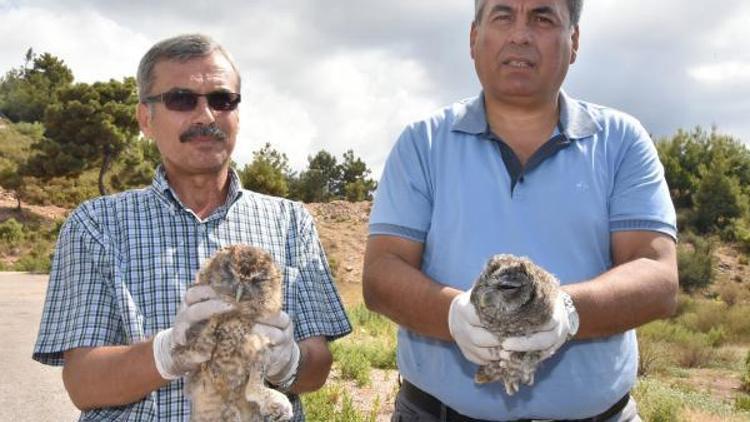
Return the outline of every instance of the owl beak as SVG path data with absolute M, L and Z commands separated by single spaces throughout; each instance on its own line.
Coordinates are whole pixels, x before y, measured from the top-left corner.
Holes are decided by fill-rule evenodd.
M 522 283 L 519 281 L 515 280 L 511 281 L 507 280 L 505 280 L 498 284 L 498 288 L 502 290 L 512 290 L 521 287 Z
M 237 302 L 239 302 L 244 292 L 244 288 L 243 284 L 239 284 L 237 289 L 235 298 Z

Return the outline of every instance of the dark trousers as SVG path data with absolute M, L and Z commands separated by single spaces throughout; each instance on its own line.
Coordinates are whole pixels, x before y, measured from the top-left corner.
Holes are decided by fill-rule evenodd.
M 391 422 L 489 422 L 467 417 L 442 404 L 438 400 L 414 386 L 404 379 L 395 401 L 395 407 Z M 591 418 L 592 421 L 613 422 L 641 422 L 635 401 L 629 395 L 623 408 L 616 413 L 600 418 Z M 533 420 L 522 420 L 530 422 Z

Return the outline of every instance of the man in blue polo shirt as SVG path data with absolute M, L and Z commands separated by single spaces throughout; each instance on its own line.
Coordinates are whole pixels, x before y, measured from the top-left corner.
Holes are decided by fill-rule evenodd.
M 372 211 L 364 274 L 364 293 L 367 306 L 400 324 L 398 362 L 403 379 L 393 420 L 503 420 L 544 419 L 634 421 L 640 420 L 629 392 L 636 380 L 638 352 L 634 327 L 673 314 L 678 290 L 675 245 L 676 233 L 675 214 L 653 142 L 637 120 L 621 112 L 573 99 L 559 89 L 577 54 L 582 0 L 476 0 L 476 14 L 470 37 L 471 54 L 483 90 L 478 97 L 456 103 L 405 129 L 388 158 Z M 499 342 L 481 327 L 467 295 L 487 259 L 498 252 L 526 256 L 558 277 L 563 286 L 552 322 L 539 333 Z M 472 381 L 478 365 L 503 358 L 507 350 L 540 350 L 550 357 L 537 368 L 535 383 L 508 397 L 501 383 L 477 385 Z

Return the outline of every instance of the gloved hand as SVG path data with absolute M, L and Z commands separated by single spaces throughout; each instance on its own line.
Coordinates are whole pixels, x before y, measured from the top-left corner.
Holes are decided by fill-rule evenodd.
M 230 311 L 235 308 L 230 304 L 218 298 L 212 287 L 205 285 L 190 287 L 186 292 L 183 303 L 176 315 L 173 327 L 158 332 L 154 338 L 153 345 L 153 350 L 156 367 L 162 377 L 169 380 L 176 379 L 195 369 L 203 362 L 208 360 L 209 356 L 190 355 L 190 359 L 182 359 L 178 362 L 173 356 L 173 351 L 176 345 L 186 345 L 186 335 L 189 329 L 198 322 L 204 321 L 216 315 Z
M 501 349 L 501 344 L 497 337 L 483 327 L 470 300 L 471 289 L 457 295 L 452 301 L 449 309 L 448 324 L 450 332 L 462 353 L 470 361 L 479 365 L 485 365 L 492 361 L 496 361 L 507 357 L 508 353 Z
M 271 384 L 278 387 L 282 390 L 288 390 L 296 379 L 301 357 L 300 349 L 294 338 L 294 327 L 290 318 L 284 311 L 259 320 L 253 328 L 252 332 L 270 339 L 270 346 L 265 355 L 265 379 Z
M 511 351 L 542 351 L 542 359 L 545 359 L 554 354 L 563 344 L 577 333 L 578 327 L 578 316 L 572 301 L 567 293 L 561 291 L 558 295 L 556 299 L 552 316 L 549 322 L 542 327 L 539 331 L 527 336 L 506 338 L 501 345 L 503 349 Z

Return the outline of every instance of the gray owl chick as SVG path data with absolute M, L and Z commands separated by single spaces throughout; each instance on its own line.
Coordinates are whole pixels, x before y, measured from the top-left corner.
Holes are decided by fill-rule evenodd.
M 233 245 L 221 249 L 201 268 L 196 280 L 196 285 L 210 285 L 221 299 L 235 306 L 235 310 L 214 317 L 188 331 L 186 346 L 176 348 L 175 353 L 177 360 L 195 354 L 211 357 L 186 379 L 186 391 L 192 402 L 191 421 L 243 421 L 287 420 L 292 417 L 292 405 L 283 393 L 266 387 L 263 380 L 263 356 L 269 339 L 250 332 L 258 318 L 275 314 L 281 309 L 281 277 L 270 255 L 262 249 L 244 245 Z
M 549 321 L 553 314 L 555 299 L 558 293 L 559 283 L 555 277 L 528 259 L 505 254 L 491 257 L 474 285 L 470 299 L 483 326 L 501 340 L 514 336 L 524 336 L 532 333 Z M 481 366 L 475 376 L 475 383 L 487 383 L 502 379 L 508 395 L 513 395 L 518 391 L 520 383 L 533 384 L 535 371 L 542 358 L 542 352 L 510 352 L 510 356 L 506 359 Z

